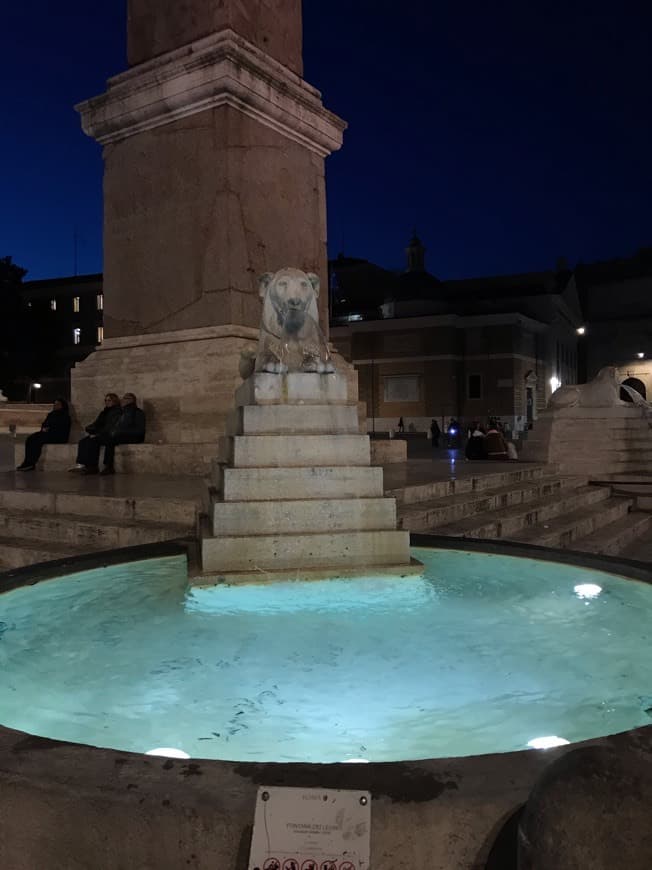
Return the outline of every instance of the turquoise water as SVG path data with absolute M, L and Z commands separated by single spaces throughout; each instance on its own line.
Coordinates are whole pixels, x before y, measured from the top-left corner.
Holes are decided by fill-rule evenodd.
M 426 566 L 425 577 L 363 579 L 187 590 L 184 559 L 175 557 L 89 571 L 0 595 L 0 722 L 8 727 L 52 738 L 139 752 L 170 746 L 195 757 L 236 760 L 330 762 L 357 759 L 384 761 L 479 754 L 522 749 L 534 738 L 556 736 L 572 742 L 651 723 L 652 708 L 652 587 L 608 574 L 537 561 L 457 551 L 413 551 Z

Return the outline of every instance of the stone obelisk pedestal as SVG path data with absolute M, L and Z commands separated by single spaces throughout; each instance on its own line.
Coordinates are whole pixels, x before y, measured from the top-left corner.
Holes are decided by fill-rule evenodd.
M 383 497 L 383 468 L 370 466 L 370 436 L 360 433 L 356 397 L 350 393 L 348 378 L 338 373 L 325 375 L 298 373 L 279 375 L 260 373 L 251 376 L 236 392 L 235 434 L 227 439 L 225 462 L 217 465 L 207 527 L 203 529 L 201 547 L 203 578 L 196 578 L 197 583 L 274 580 L 283 577 L 337 576 L 364 573 L 419 570 L 410 566 L 409 532 L 396 529 L 396 500 Z
M 320 93 L 301 79 L 301 0 L 129 0 L 129 70 L 109 80 L 106 93 L 79 105 L 84 130 L 104 146 L 104 343 L 72 373 L 72 401 L 81 420 L 93 416 L 106 390 L 132 390 L 142 400 L 148 417 L 148 441 L 216 443 L 238 382 L 239 352 L 255 342 L 260 315 L 258 275 L 289 262 L 327 278 L 324 157 L 340 147 L 345 124 L 323 107 Z M 327 294 L 320 301 L 322 328 L 327 325 Z

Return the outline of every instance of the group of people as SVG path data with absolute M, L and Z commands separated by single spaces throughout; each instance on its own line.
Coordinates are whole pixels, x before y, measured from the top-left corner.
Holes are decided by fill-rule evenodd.
M 110 475 L 114 473 L 114 457 L 116 444 L 143 443 L 145 436 L 145 414 L 137 404 L 136 396 L 130 392 L 125 393 L 121 401 L 116 393 L 106 393 L 103 408 L 93 423 L 85 427 L 86 435 L 79 441 L 75 466 L 70 471 L 92 474 Z M 54 400 L 52 411 L 47 415 L 39 431 L 28 436 L 25 443 L 25 456 L 23 462 L 16 468 L 20 471 L 33 471 L 42 451 L 43 445 L 68 443 L 71 427 L 71 417 L 67 401 L 61 397 Z M 103 469 L 100 473 L 100 454 L 104 446 Z
M 468 430 L 465 451 L 466 458 L 470 460 L 480 460 L 484 459 L 499 460 L 518 459 L 516 449 L 512 443 L 506 440 L 498 421 L 492 418 L 486 428 L 477 421 L 472 422 Z
M 465 450 L 465 457 L 470 460 L 493 459 L 498 460 L 517 459 L 516 449 L 512 443 L 506 440 L 500 424 L 496 419 L 491 418 L 486 427 L 477 421 L 473 421 L 468 428 Z M 455 418 L 451 418 L 445 429 L 445 446 L 455 448 L 460 445 L 462 430 L 460 424 Z M 442 431 L 437 421 L 432 419 L 430 427 L 431 444 L 433 448 L 439 448 Z

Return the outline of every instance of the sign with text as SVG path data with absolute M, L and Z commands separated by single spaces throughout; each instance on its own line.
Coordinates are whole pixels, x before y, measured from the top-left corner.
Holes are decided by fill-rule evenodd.
M 249 870 L 368 870 L 370 850 L 370 820 L 371 797 L 369 792 L 363 791 L 269 787 L 262 786 L 258 790 L 249 863 Z

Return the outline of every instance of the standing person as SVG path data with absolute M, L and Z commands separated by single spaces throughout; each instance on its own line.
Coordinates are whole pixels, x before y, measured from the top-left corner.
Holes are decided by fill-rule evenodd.
M 68 442 L 71 425 L 71 420 L 67 401 L 62 398 L 56 398 L 53 403 L 53 409 L 48 414 L 42 424 L 40 431 L 29 435 L 25 443 L 25 456 L 22 463 L 16 469 L 22 471 L 33 471 L 41 454 L 43 445 L 48 443 L 55 444 L 63 444 Z
M 95 439 L 108 434 L 117 423 L 121 413 L 120 399 L 116 393 L 110 392 L 105 395 L 104 406 L 93 423 L 89 424 L 85 429 L 88 434 L 79 441 L 75 466 L 69 471 L 82 471 L 87 466 L 97 465 L 96 447 L 91 442 Z
M 145 414 L 137 405 L 136 396 L 132 393 L 125 393 L 122 400 L 121 415 L 107 433 L 89 440 L 90 463 L 83 469 L 83 474 L 95 474 L 99 472 L 99 458 L 101 446 L 105 446 L 103 475 L 114 474 L 114 453 L 116 444 L 142 443 L 145 438 Z
M 437 421 L 433 418 L 431 422 L 430 428 L 431 442 L 433 448 L 439 448 L 439 440 L 441 435 L 441 431 Z
M 399 419 L 397 427 L 397 431 L 400 433 L 404 433 L 404 422 L 402 416 Z

